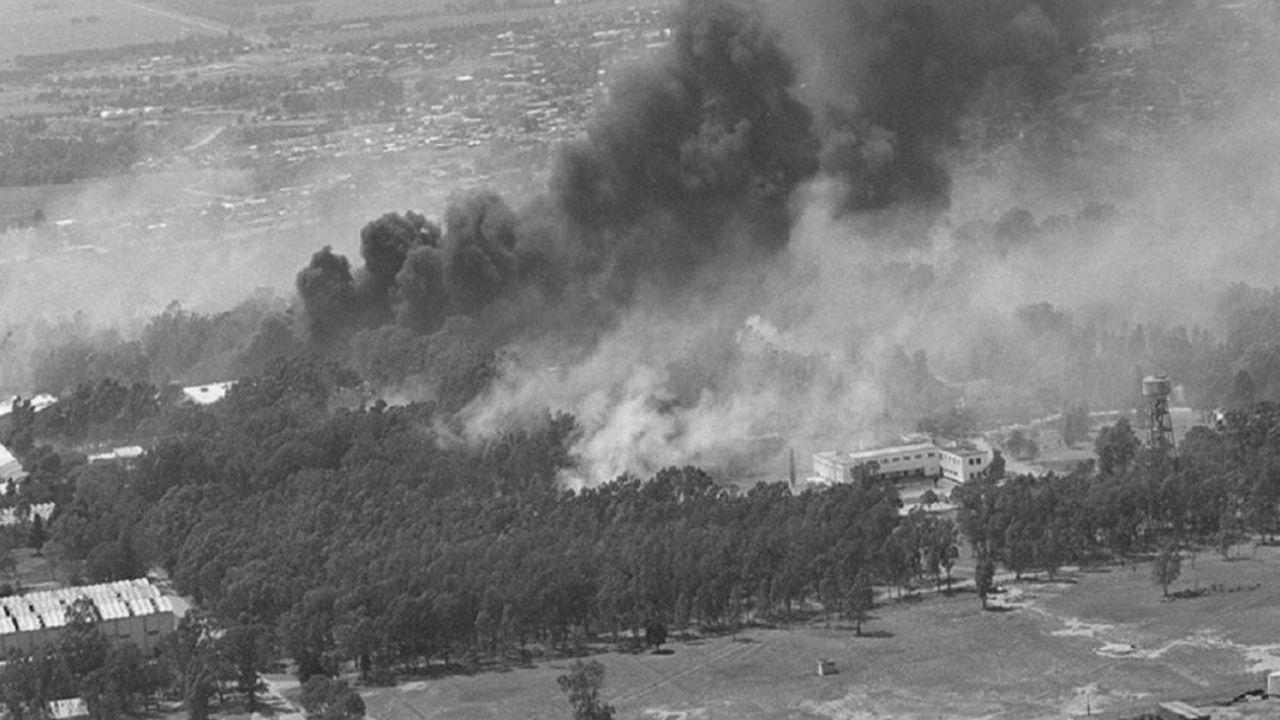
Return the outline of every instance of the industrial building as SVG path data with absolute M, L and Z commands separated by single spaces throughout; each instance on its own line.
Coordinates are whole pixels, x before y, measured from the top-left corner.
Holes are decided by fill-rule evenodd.
M 834 451 L 818 453 L 813 456 L 814 475 L 822 482 L 830 483 L 847 482 L 853 479 L 853 469 L 870 462 L 878 465 L 878 475 L 891 478 L 901 478 L 921 476 L 930 477 L 940 475 L 939 448 L 931 441 L 918 442 L 856 452 Z
M 958 483 L 964 483 L 983 474 L 989 466 L 993 458 L 993 454 L 989 446 L 984 443 L 970 442 L 956 442 L 940 447 L 940 463 L 941 475 Z
M 0 598 L 0 655 L 6 655 L 14 649 L 30 652 L 54 642 L 68 622 L 68 613 L 72 604 L 85 597 L 94 605 L 101 619 L 98 626 L 110 642 L 132 643 L 146 653 L 157 650 L 162 639 L 174 630 L 176 623 L 174 609 L 169 599 L 145 578 L 89 586 L 73 587 Z
M 834 451 L 817 453 L 813 457 L 813 480 L 819 483 L 828 484 L 852 481 L 854 469 L 868 463 L 876 463 L 878 476 L 895 479 L 944 477 L 961 484 L 979 476 L 990 466 L 993 455 L 990 447 L 981 441 L 952 442 L 943 444 L 918 436 L 903 438 L 903 444 L 856 452 Z

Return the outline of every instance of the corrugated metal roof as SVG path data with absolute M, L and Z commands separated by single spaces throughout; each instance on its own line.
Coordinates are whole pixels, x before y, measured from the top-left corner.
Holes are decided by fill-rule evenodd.
M 173 605 L 146 578 L 89 586 L 65 588 L 19 596 L 0 598 L 0 634 L 64 626 L 68 622 L 67 609 L 81 597 L 91 601 L 103 619 L 107 620 L 173 612 Z

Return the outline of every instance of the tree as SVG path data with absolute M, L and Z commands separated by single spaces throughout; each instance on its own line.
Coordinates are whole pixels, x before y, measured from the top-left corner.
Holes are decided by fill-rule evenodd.
M 219 642 L 221 652 L 227 664 L 233 669 L 238 690 L 244 694 L 249 712 L 256 712 L 258 694 L 265 686 L 259 674 L 267 664 L 269 647 L 266 628 L 256 624 L 237 624 L 225 630 Z
M 1098 456 L 1099 472 L 1105 476 L 1122 474 L 1139 452 L 1141 443 L 1134 433 L 1127 418 L 1122 417 L 1113 425 L 1105 427 L 1100 431 L 1095 441 L 1095 451 Z
M 356 720 L 364 716 L 366 708 L 364 701 L 357 692 L 348 686 L 346 681 L 332 678 L 322 675 L 311 675 L 303 685 L 300 700 L 309 717 L 318 720 Z
M 31 654 L 26 653 L 16 648 L 11 650 L 0 672 L 0 694 L 10 717 L 16 720 L 45 717 L 47 702 L 67 696 L 77 692 L 56 649 L 49 647 Z
M 994 582 L 995 562 L 984 552 L 978 559 L 975 570 L 975 585 L 977 593 L 981 599 L 983 609 L 988 609 L 988 597 L 995 588 Z
M 1030 460 L 1035 458 L 1039 451 L 1038 444 L 1030 438 L 1020 429 L 1016 429 L 1012 431 L 1005 444 L 1006 448 L 1012 457 L 1021 460 Z
M 187 613 L 179 623 L 175 631 L 166 638 L 161 650 L 161 660 L 172 679 L 171 684 L 184 704 L 189 720 L 206 720 L 209 716 L 209 701 L 213 694 L 219 678 L 225 674 L 222 670 L 224 664 L 217 651 L 211 626 L 207 618 L 197 611 Z
M 73 601 L 66 611 L 67 622 L 58 639 L 58 648 L 69 674 L 77 681 L 88 676 L 92 672 L 105 666 L 109 650 L 106 638 L 99 627 L 102 617 L 94 603 L 86 597 L 82 596 Z
M 1168 598 L 1168 587 L 1180 577 L 1181 561 L 1180 553 L 1174 543 L 1165 543 L 1158 552 L 1152 566 L 1152 581 L 1161 587 L 1164 596 Z
M 1229 403 L 1230 407 L 1238 409 L 1245 408 L 1255 401 L 1257 394 L 1257 387 L 1250 373 L 1244 369 L 1239 369 L 1233 379 Z
M 1063 414 L 1062 439 L 1066 445 L 1073 446 L 1087 438 L 1089 427 L 1089 410 L 1087 404 L 1081 404 L 1067 409 Z
M 855 625 L 855 634 L 861 637 L 863 624 L 869 619 L 870 613 L 874 606 L 874 590 L 866 571 L 860 571 L 856 576 L 849 595 L 849 606 L 850 616 Z
M 645 628 L 644 633 L 645 643 L 657 650 L 666 642 L 668 633 L 667 627 L 664 623 L 655 620 L 648 623 Z
M 43 546 L 47 539 L 47 534 L 44 523 L 43 517 L 38 513 L 33 513 L 32 521 L 28 539 L 28 547 L 34 549 L 38 554 Z
M 573 720 L 611 720 L 614 716 L 614 708 L 601 702 L 599 696 L 604 681 L 605 667 L 598 661 L 584 662 L 578 659 L 570 667 L 568 673 L 557 678 L 561 690 L 568 695 L 573 711 Z
M 104 666 L 92 672 L 79 683 L 81 695 L 84 699 L 92 717 L 111 720 L 138 715 L 144 703 L 160 688 L 160 681 L 136 645 L 128 643 L 110 647 Z

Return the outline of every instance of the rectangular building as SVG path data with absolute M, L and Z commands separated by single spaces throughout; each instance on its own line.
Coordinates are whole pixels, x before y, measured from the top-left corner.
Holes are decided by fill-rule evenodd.
M 993 455 L 992 451 L 985 443 L 963 442 L 954 442 L 939 448 L 941 475 L 962 484 L 974 478 L 982 476 L 990 465 Z
M 87 598 L 95 607 L 100 618 L 98 626 L 110 643 L 131 642 L 145 653 L 155 652 L 162 640 L 177 626 L 171 601 L 145 578 L 88 586 L 72 587 L 0 598 L 0 655 L 6 655 L 12 649 L 30 652 L 55 642 L 68 621 L 69 608 L 80 598 Z
M 855 452 L 834 451 L 818 453 L 813 456 L 814 474 L 822 481 L 828 483 L 850 482 L 853 478 L 853 470 L 860 465 L 875 463 L 878 468 L 878 475 L 890 478 L 903 478 L 916 476 L 933 477 L 940 474 L 940 458 L 938 446 L 931 442 L 916 442 L 908 444 Z
M 835 451 L 818 453 L 813 456 L 813 480 L 826 484 L 851 482 L 855 468 L 868 463 L 875 463 L 879 476 L 894 479 L 944 477 L 961 484 L 981 475 L 989 468 L 993 455 L 991 448 L 982 440 L 945 443 L 940 445 L 931 440 L 919 440 L 909 443 L 876 449 L 853 452 Z

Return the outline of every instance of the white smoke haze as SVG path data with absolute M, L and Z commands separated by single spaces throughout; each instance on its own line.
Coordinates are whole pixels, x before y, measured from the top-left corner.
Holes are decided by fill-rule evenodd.
M 804 188 L 796 205 L 799 215 L 788 250 L 775 257 L 767 266 L 725 283 L 722 268 L 707 270 L 718 280 L 692 283 L 696 287 L 716 286 L 716 292 L 691 292 L 677 298 L 651 296 L 634 304 L 615 329 L 607 333 L 585 357 L 564 359 L 560 348 L 519 348 L 492 388 L 464 411 L 467 436 L 480 439 L 539 419 L 549 410 L 573 413 L 583 432 L 573 448 L 581 466 L 564 478 L 571 487 L 599 484 L 625 473 L 647 476 L 666 466 L 694 464 L 717 471 L 749 465 L 753 477 L 784 478 L 789 449 L 803 459 L 816 450 L 881 441 L 913 428 L 886 422 L 886 398 L 875 377 L 883 368 L 872 363 L 921 333 L 918 311 L 892 299 L 901 289 L 859 282 L 875 264 L 897 259 L 916 261 L 928 254 L 916 249 L 899 251 L 862 242 L 850 223 L 832 220 L 833 180 L 819 180 Z M 785 318 L 782 328 L 771 317 Z

